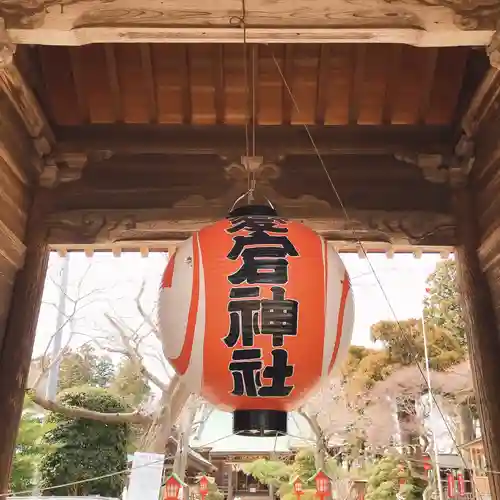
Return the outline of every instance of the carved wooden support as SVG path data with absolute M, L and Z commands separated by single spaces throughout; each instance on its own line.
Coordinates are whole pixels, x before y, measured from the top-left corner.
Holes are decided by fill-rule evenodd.
M 39 180 L 41 187 L 53 188 L 62 183 L 75 181 L 81 178 L 83 169 L 87 164 L 89 160 L 88 155 L 84 153 L 71 153 L 60 153 L 54 156 L 49 156 L 45 161 L 45 165 Z
M 114 210 L 79 210 L 54 213 L 48 221 L 49 227 L 49 243 L 54 244 L 104 244 L 146 241 L 155 241 L 182 240 L 195 231 L 226 216 L 228 207 L 215 201 L 210 202 L 196 195 L 170 209 Z M 346 221 L 340 210 L 332 210 L 328 203 L 319 201 L 310 196 L 303 196 L 297 200 L 288 200 L 287 204 L 283 199 L 276 203 L 280 215 L 303 222 L 330 240 L 354 241 L 358 240 L 400 245 L 420 245 L 453 246 L 455 242 L 455 222 L 452 216 L 413 212 L 409 213 L 395 212 L 359 211 L 350 211 L 350 222 Z
M 425 179 L 433 183 L 445 184 L 465 181 L 472 167 L 474 160 L 474 143 L 465 133 L 460 139 L 455 147 L 453 155 L 431 154 L 395 155 L 395 158 L 401 161 L 418 166 L 420 168 Z

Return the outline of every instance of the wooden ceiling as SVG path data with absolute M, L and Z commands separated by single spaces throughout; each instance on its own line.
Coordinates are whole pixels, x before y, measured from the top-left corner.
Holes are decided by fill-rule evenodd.
M 485 55 L 466 47 L 420 48 L 402 45 L 370 44 L 334 44 L 256 45 L 247 47 L 248 62 L 246 82 L 243 46 L 239 44 L 103 44 L 78 47 L 38 47 L 31 49 L 39 70 L 37 92 L 54 127 L 91 124 L 128 124 L 243 125 L 253 110 L 246 88 L 255 80 L 255 107 L 256 123 L 263 125 L 313 124 L 320 125 L 448 125 L 454 121 L 461 109 L 460 102 L 469 97 L 478 76 L 477 71 L 471 77 L 469 68 Z M 279 70 L 291 89 L 297 106 L 293 103 Z

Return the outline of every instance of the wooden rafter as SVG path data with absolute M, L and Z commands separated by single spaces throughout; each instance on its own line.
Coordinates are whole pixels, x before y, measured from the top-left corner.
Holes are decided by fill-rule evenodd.
M 243 46 L 236 44 L 108 44 L 79 47 L 39 47 L 31 51 L 33 61 L 38 62 L 42 72 L 40 93 L 49 105 L 48 111 L 55 125 L 73 125 L 115 123 L 144 124 L 243 125 L 252 115 L 255 107 L 255 122 L 261 125 L 431 125 L 450 125 L 458 108 L 462 82 L 467 75 L 465 63 L 469 59 L 487 59 L 485 55 L 465 47 L 425 48 L 380 44 L 308 44 L 251 45 L 247 47 L 247 81 L 245 81 Z M 255 92 L 248 95 L 254 68 Z
M 125 154 L 155 153 L 160 154 L 215 154 L 238 157 L 245 154 L 245 128 L 241 126 L 189 126 L 107 125 L 60 127 L 56 129 L 59 151 L 64 152 L 98 151 L 102 150 Z M 451 152 L 453 145 L 453 135 L 448 127 L 391 126 L 385 127 L 345 127 L 337 126 L 325 127 L 311 126 L 309 129 L 321 154 L 359 154 L 432 153 L 441 154 Z M 312 154 L 314 150 L 304 126 L 279 127 L 275 126 L 256 126 L 257 153 L 261 155 Z

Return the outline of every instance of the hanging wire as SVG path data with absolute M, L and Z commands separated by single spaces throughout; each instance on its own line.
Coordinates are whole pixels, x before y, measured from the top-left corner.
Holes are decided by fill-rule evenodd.
M 253 201 L 253 197 L 256 185 L 256 176 L 254 171 L 250 167 L 249 157 L 256 157 L 256 85 L 255 81 L 256 75 L 256 46 L 252 47 L 251 55 L 252 59 L 251 74 L 251 79 L 248 65 L 249 59 L 247 31 L 246 17 L 247 15 L 246 0 L 241 0 L 241 17 L 233 16 L 230 20 L 230 24 L 239 26 L 243 31 L 243 58 L 245 98 L 245 151 L 246 157 L 244 166 L 247 170 L 247 191 L 233 204 L 233 208 L 243 197 L 248 197 L 249 202 Z M 252 129 L 250 135 L 250 119 L 252 122 Z
M 370 271 L 373 275 L 388 307 L 400 332 L 413 356 L 414 361 L 422 378 L 426 381 L 426 377 L 424 372 L 418 361 L 418 356 L 408 336 L 402 327 L 393 307 L 383 286 L 370 260 L 367 252 L 357 232 L 346 207 L 336 187 L 307 124 L 303 124 L 304 128 L 312 146 L 337 200 L 345 219 L 349 226 L 356 242 L 367 261 Z M 469 467 L 464 456 L 460 449 L 453 432 L 447 421 L 440 405 L 432 392 L 430 394 L 450 437 L 465 468 Z M 296 111 L 300 114 L 300 108 L 290 86 L 276 57 L 272 45 L 267 45 L 270 47 L 273 61 L 279 73 L 281 79 Z M 473 480 L 474 487 L 481 498 L 481 493 Z

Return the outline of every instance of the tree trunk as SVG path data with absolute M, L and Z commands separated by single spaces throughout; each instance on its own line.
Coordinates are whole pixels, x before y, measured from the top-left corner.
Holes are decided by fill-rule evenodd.
M 160 400 L 159 408 L 154 416 L 154 420 L 143 439 L 140 446 L 140 450 L 155 453 L 164 453 L 169 439 L 171 435 L 172 427 L 177 421 L 189 397 L 189 392 L 180 381 L 178 376 L 174 376 L 169 385 L 168 389 L 164 391 Z
M 457 248 L 458 277 L 459 281 L 460 295 L 463 305 L 473 378 L 475 392 L 481 418 L 482 433 L 487 462 L 488 470 L 500 471 L 500 399 L 497 394 L 500 383 L 500 364 L 498 360 L 500 349 L 500 335 L 496 321 L 491 293 L 486 277 L 482 271 L 477 252 L 480 242 L 474 202 L 469 187 L 462 186 L 455 189 L 454 204 L 459 244 Z M 500 499 L 500 475 L 496 473 L 488 473 L 489 482 L 492 499 L 496 500 Z
M 460 404 L 458 408 L 459 423 L 460 431 L 460 444 L 464 444 L 471 441 L 475 438 L 475 431 L 473 415 L 471 410 L 468 404 Z
M 415 400 L 410 400 L 403 403 L 397 403 L 397 416 L 401 438 L 401 446 L 418 446 L 420 443 L 417 421 L 416 420 L 417 416 L 416 413 Z
M 48 263 L 49 251 L 46 241 L 45 217 L 48 212 L 51 193 L 47 190 L 41 188 L 36 195 L 30 213 L 25 240 L 26 250 L 24 267 L 17 274 L 5 333 L 0 354 L 0 398 L 1 406 L 0 445 L 0 494 L 8 493 L 11 463 L 23 405 L 25 388 L 28 375 Z

